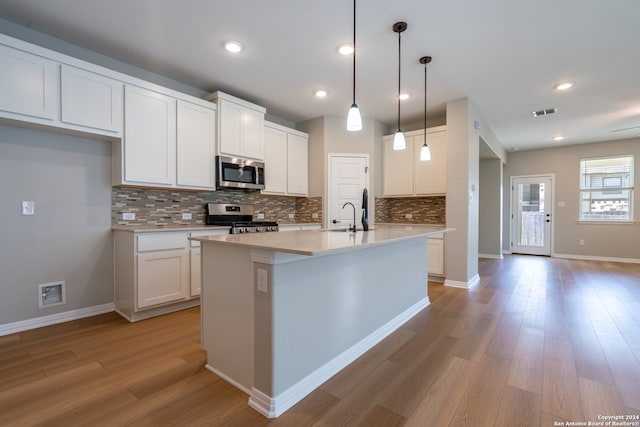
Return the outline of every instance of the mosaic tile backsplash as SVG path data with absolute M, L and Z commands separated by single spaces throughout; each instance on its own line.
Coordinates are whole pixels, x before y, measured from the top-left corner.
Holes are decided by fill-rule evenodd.
M 376 222 L 383 223 L 400 223 L 423 224 L 446 224 L 446 196 L 437 196 L 435 197 L 386 198 L 375 198 L 375 206 Z M 411 214 L 413 218 L 406 218 L 406 214 Z
M 170 190 L 121 187 L 112 187 L 112 207 L 111 216 L 113 225 L 205 225 L 205 204 L 210 203 L 223 203 L 250 204 L 254 206 L 254 220 L 257 213 L 264 213 L 264 221 L 276 221 L 281 224 L 294 223 L 313 223 L 322 222 L 322 197 L 302 198 L 267 195 L 263 195 L 256 191 L 236 190 L 223 190 L 212 192 L 198 192 L 178 190 Z M 121 215 L 126 212 L 135 212 L 136 220 L 124 221 Z M 192 220 L 182 220 L 182 213 L 192 213 Z M 311 216 L 315 213 L 319 214 L 317 219 Z M 289 214 L 294 214 L 295 218 L 289 218 Z

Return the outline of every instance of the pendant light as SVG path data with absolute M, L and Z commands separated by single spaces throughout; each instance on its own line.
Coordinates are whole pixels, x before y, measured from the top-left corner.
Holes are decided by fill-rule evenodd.
M 353 3 L 354 12 L 353 13 L 353 102 L 349 110 L 347 118 L 347 131 L 360 131 L 362 128 L 362 121 L 360 112 L 355 100 L 356 92 L 356 0 L 354 0 Z
M 424 64 L 424 78 L 425 82 L 424 105 L 424 142 L 421 148 L 420 153 L 420 161 L 427 161 L 431 160 L 431 155 L 429 147 L 426 142 L 427 128 L 427 64 L 431 62 L 432 58 L 429 56 L 424 56 L 419 59 L 419 63 Z
M 402 150 L 406 149 L 406 143 L 404 135 L 400 127 L 400 98 L 399 96 L 401 92 L 401 33 L 407 29 L 407 25 L 406 22 L 398 22 L 393 25 L 393 31 L 398 33 L 398 47 L 399 45 L 398 54 L 398 91 L 397 95 L 398 109 L 398 119 L 397 124 L 398 124 L 396 132 L 394 136 L 393 145 L 393 150 Z

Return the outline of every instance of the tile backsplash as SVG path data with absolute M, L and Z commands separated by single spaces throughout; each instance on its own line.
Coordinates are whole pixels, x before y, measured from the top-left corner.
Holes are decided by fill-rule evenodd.
M 112 187 L 112 207 L 111 216 L 113 225 L 203 225 L 205 221 L 205 203 L 223 203 L 250 204 L 254 206 L 254 220 L 257 213 L 263 213 L 265 221 L 276 221 L 283 224 L 290 223 L 322 222 L 322 197 L 303 198 L 263 195 L 256 191 L 238 190 L 223 190 L 212 192 L 199 192 L 180 190 L 170 190 L 122 187 Z M 135 213 L 135 220 L 123 220 L 122 213 Z M 191 213 L 192 220 L 182 220 L 182 213 Z M 318 219 L 311 218 L 313 213 L 318 213 Z M 289 214 L 294 214 L 294 218 L 289 218 Z
M 375 198 L 375 206 L 376 222 L 383 223 L 402 223 L 425 224 L 446 224 L 446 196 L 436 196 L 434 197 L 419 197 L 397 198 Z M 407 218 L 408 213 L 412 218 Z

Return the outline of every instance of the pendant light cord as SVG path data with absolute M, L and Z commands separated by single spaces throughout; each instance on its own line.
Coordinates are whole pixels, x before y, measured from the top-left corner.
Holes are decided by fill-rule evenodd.
M 398 31 L 398 41 L 399 45 L 398 54 L 398 94 L 397 92 L 398 100 L 398 118 L 397 122 L 398 124 L 397 128 L 399 132 L 400 130 L 400 102 L 401 80 L 401 35 L 402 31 Z
M 424 107 L 424 145 L 428 145 L 426 144 L 427 124 L 427 62 L 425 61 L 424 75 L 425 85 Z
M 353 104 L 357 103 L 356 102 L 356 0 L 354 0 L 353 5 L 354 10 L 353 15 Z

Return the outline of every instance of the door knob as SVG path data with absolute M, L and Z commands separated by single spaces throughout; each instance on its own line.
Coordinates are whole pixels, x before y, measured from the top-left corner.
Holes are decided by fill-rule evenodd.
M 340 221 L 335 219 L 333 219 L 332 222 L 334 224 L 340 223 Z

